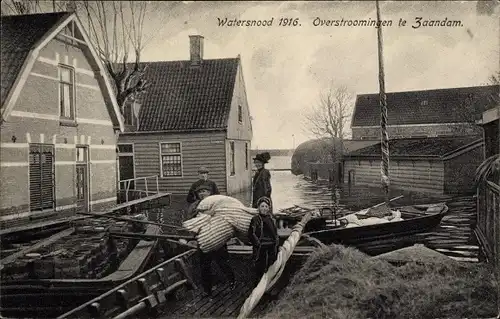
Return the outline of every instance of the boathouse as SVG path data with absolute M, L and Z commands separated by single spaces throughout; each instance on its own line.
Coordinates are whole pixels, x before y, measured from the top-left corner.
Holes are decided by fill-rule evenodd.
M 491 97 L 499 94 L 499 85 L 414 91 L 387 93 L 388 133 L 390 139 L 407 138 L 439 137 L 444 136 L 459 136 L 482 135 L 482 129 L 475 124 L 475 120 L 483 112 L 496 106 L 495 101 Z M 351 125 L 353 139 L 372 140 L 380 140 L 380 117 L 379 94 L 362 94 L 357 96 L 354 109 Z
M 78 18 L 72 13 L 60 12 L 56 13 L 10 16 L 2 16 L 1 31 L 1 79 L 0 176 L 1 185 L 0 200 L 0 220 L 3 228 L 57 218 L 74 214 L 76 210 L 99 211 L 116 204 L 116 132 L 123 129 L 123 121 L 106 72 Z
M 181 61 L 161 61 L 140 63 L 145 69 L 144 78 L 150 85 L 144 93 L 125 110 L 126 132 L 120 135 L 119 140 L 120 180 L 153 175 L 159 175 L 159 189 L 174 194 L 187 194 L 191 184 L 198 179 L 198 167 L 205 166 L 210 172 L 208 177 L 216 183 L 221 193 L 230 195 L 244 191 L 250 187 L 252 170 L 251 153 L 252 128 L 240 57 L 215 59 L 203 59 L 203 36 L 190 36 L 190 59 Z
M 469 193 L 474 191 L 474 172 L 482 161 L 484 142 L 480 136 L 464 136 L 458 137 L 410 138 L 389 140 L 390 160 L 389 176 L 392 188 L 424 193 L 443 194 Z M 381 144 L 377 144 L 351 152 L 344 156 L 344 182 L 353 185 L 358 185 L 379 187 L 381 178 L 380 168 L 381 164 Z

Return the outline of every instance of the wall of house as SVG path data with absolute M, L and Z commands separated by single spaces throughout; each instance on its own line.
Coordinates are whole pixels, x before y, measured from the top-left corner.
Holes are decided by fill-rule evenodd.
M 475 193 L 474 180 L 476 170 L 483 160 L 484 148 L 483 144 L 478 144 L 475 148 L 470 149 L 463 153 L 448 157 L 444 162 L 444 172 L 445 176 L 444 187 L 446 193 L 453 194 L 458 194 Z
M 93 210 L 101 210 L 116 203 L 116 139 L 111 118 L 98 82 L 94 77 L 94 68 L 90 66 L 83 51 L 79 48 L 54 39 L 42 49 L 21 91 L 8 120 L 0 128 L 1 144 L 0 160 L 1 164 L 0 177 L 2 184 L 2 192 L 0 192 L 0 213 L 2 220 L 9 220 L 28 217 L 36 213 L 30 213 L 29 202 L 29 143 L 46 143 L 54 146 L 55 160 L 54 172 L 55 176 L 55 189 L 56 211 L 74 213 L 76 192 L 75 184 L 76 145 L 89 146 L 90 162 L 90 199 Z M 69 125 L 60 123 L 59 110 L 59 76 L 57 67 L 60 62 L 73 67 L 75 71 L 75 93 L 76 123 Z
M 250 151 L 250 142 L 238 140 L 226 140 L 226 171 L 228 172 L 227 179 L 227 194 L 231 195 L 243 192 L 251 188 L 252 182 L 252 165 Z M 230 159 L 231 153 L 231 149 L 230 145 L 234 141 L 235 155 L 235 174 L 231 175 Z M 246 157 L 245 155 L 245 143 L 249 149 Z
M 428 193 L 442 194 L 444 190 L 444 166 L 442 161 L 438 160 L 397 160 L 393 159 L 390 163 L 389 174 L 391 186 L 397 189 Z M 344 183 L 349 183 L 349 171 L 354 171 L 354 185 L 358 185 L 379 187 L 381 185 L 380 160 L 356 159 L 346 159 L 344 162 Z
M 226 163 L 226 168 L 228 173 L 227 180 L 227 190 L 228 194 L 232 194 L 245 191 L 251 186 L 252 173 L 251 154 L 251 142 L 253 135 L 250 117 L 250 111 L 248 103 L 242 69 L 240 61 L 237 72 L 235 85 L 228 122 L 226 148 L 227 152 Z M 235 175 L 230 175 L 230 161 L 229 157 L 230 151 L 230 143 L 233 140 L 235 144 Z M 239 121 L 239 106 L 241 106 L 242 116 L 242 121 Z M 248 161 L 248 168 L 245 162 Z
M 199 179 L 198 170 L 200 166 L 205 166 L 210 172 L 208 178 L 216 183 L 221 193 L 225 194 L 227 190 L 226 182 L 225 148 L 226 132 L 188 132 L 186 133 L 131 134 L 120 134 L 118 142 L 123 144 L 130 143 L 134 145 L 134 159 L 135 177 L 160 176 L 159 181 L 160 191 L 167 192 L 174 194 L 187 194 L 192 184 Z M 161 177 L 160 147 L 160 143 L 181 143 L 182 177 Z M 156 185 L 151 184 L 147 184 L 152 187 Z M 142 186 L 138 182 L 138 187 Z
M 451 125 L 447 124 L 437 125 L 418 125 L 396 126 L 389 126 L 388 129 L 389 137 L 394 139 L 395 138 L 427 137 L 446 136 L 482 135 L 481 128 L 475 125 L 466 123 L 462 124 Z M 352 139 L 380 139 L 380 127 L 352 127 Z

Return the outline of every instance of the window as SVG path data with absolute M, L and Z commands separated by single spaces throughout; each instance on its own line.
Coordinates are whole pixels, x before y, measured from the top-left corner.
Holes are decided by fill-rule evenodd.
M 245 143 L 245 169 L 248 170 L 249 168 L 249 160 L 248 147 L 248 143 Z
M 60 93 L 59 99 L 60 101 L 60 117 L 64 119 L 74 120 L 75 118 L 74 95 L 75 97 L 74 74 L 74 70 L 70 67 L 60 65 L 59 67 Z
M 181 143 L 161 143 L 160 145 L 161 165 L 162 177 L 182 176 L 182 164 Z
M 124 124 L 127 125 L 135 125 L 136 121 L 135 120 L 134 107 L 134 103 L 129 102 L 124 105 L 123 116 L 124 114 Z
M 55 185 L 54 174 L 54 150 L 53 145 L 41 144 L 30 144 L 29 163 L 29 178 L 30 200 L 30 211 L 36 211 L 54 208 L 54 189 Z
M 76 190 L 76 197 L 78 201 L 85 200 L 85 195 L 87 188 L 87 175 L 88 151 L 87 147 L 81 146 L 77 146 L 76 151 L 76 186 L 75 184 Z
M 233 176 L 235 175 L 235 146 L 234 141 L 231 141 L 230 144 L 230 175 Z
M 241 123 L 243 122 L 242 107 L 241 105 L 238 105 L 238 122 Z

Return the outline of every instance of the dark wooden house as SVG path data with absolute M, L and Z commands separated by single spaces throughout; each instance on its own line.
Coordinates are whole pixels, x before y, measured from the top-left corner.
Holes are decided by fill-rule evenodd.
M 390 166 L 389 175 L 392 188 L 424 193 L 443 194 L 449 194 L 469 192 L 474 192 L 474 173 L 482 160 L 484 143 L 482 137 L 472 136 L 456 137 L 415 138 L 390 140 L 389 144 L 390 154 Z M 353 185 L 359 185 L 379 187 L 381 182 L 381 144 L 377 144 L 351 152 L 344 156 L 344 182 Z
M 159 181 L 159 190 L 175 194 L 187 194 L 191 184 L 198 179 L 198 168 L 205 165 L 210 171 L 209 178 L 217 184 L 221 193 L 229 195 L 244 191 L 250 187 L 252 170 L 251 153 L 252 128 L 240 56 L 233 58 L 203 59 L 203 36 L 190 36 L 190 59 L 181 61 L 144 62 L 140 67 L 145 67 L 145 80 L 151 84 L 144 93 L 124 110 L 126 122 L 126 133 L 120 134 L 119 141 L 120 180 L 156 175 L 160 176 Z
M 12 16 L 2 16 L 1 27 L 1 82 L 0 171 L 0 219 L 3 229 L 18 225 L 33 224 L 44 220 L 49 221 L 73 214 L 78 210 L 89 211 L 99 211 L 116 204 L 116 131 L 123 130 L 123 121 L 112 90 L 106 71 L 75 14 L 61 12 L 54 13 Z

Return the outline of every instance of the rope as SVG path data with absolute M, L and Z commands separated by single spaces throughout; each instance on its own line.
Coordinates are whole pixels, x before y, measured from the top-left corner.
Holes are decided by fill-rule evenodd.
M 248 316 L 257 304 L 265 292 L 270 290 L 278 280 L 284 270 L 287 261 L 290 257 L 302 234 L 303 228 L 313 215 L 313 212 L 308 212 L 302 219 L 301 221 L 294 226 L 290 235 L 281 247 L 277 255 L 277 259 L 269 268 L 265 274 L 264 274 L 259 283 L 253 290 L 249 297 L 245 301 L 240 311 L 238 319 L 245 318 Z
M 385 81 L 383 57 L 383 46 L 382 27 L 377 28 L 378 44 L 379 75 L 380 100 L 381 122 L 380 121 L 381 129 L 381 151 L 382 155 L 381 170 L 381 181 L 384 191 L 387 203 L 388 199 L 389 193 L 389 140 L 387 128 L 387 101 L 385 91 Z M 381 21 L 379 3 L 379 1 L 377 0 L 376 5 L 377 21 Z

